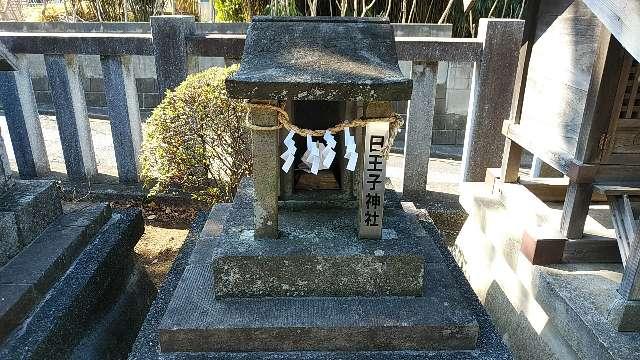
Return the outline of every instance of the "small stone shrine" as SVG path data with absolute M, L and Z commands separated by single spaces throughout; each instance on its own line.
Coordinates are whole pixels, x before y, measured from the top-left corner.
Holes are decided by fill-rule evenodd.
M 395 192 L 385 191 L 386 155 L 401 121 L 393 111 L 391 101 L 410 99 L 413 83 L 399 72 L 392 26 L 384 18 L 255 17 L 249 27 L 239 71 L 226 81 L 230 97 L 250 100 L 246 126 L 252 130 L 253 179 L 243 181 L 232 204 L 217 204 L 212 210 L 159 327 L 161 352 L 215 352 L 223 359 L 229 352 L 354 351 L 417 351 L 475 349 L 479 326 L 455 287 L 436 245 L 417 219 L 417 211 L 411 203 L 401 203 Z

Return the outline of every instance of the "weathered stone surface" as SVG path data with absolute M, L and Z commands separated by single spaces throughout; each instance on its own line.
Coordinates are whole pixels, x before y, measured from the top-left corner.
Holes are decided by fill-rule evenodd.
M 120 183 L 136 183 L 139 179 L 139 162 L 142 139 L 142 128 L 135 84 L 135 77 L 131 63 L 131 58 L 127 56 L 101 56 L 102 68 L 106 86 L 106 94 L 111 128 L 119 179 Z
M 0 270 L 0 299 L 8 299 L 6 304 L 0 307 L 0 340 L 19 324 L 27 313 L 31 311 L 33 305 L 43 297 L 51 286 L 61 277 L 78 255 L 85 247 L 87 243 L 98 231 L 107 220 L 111 213 L 110 209 L 107 204 L 84 205 L 77 210 L 62 216 L 46 229 L 28 246 L 24 249 Z
M 278 238 L 278 203 L 280 170 L 279 145 L 279 133 L 277 129 L 270 131 L 251 130 L 251 149 L 253 157 L 253 176 L 255 180 L 255 203 L 253 203 L 255 232 L 256 237 Z M 249 117 L 250 122 L 255 125 L 268 127 L 278 125 L 278 113 L 272 109 L 250 108 Z
M 27 358 L 38 359 L 67 358 L 95 317 L 117 289 L 125 283 L 133 265 L 132 250 L 143 231 L 144 225 L 140 210 L 126 210 L 114 214 L 91 243 L 72 266 L 48 293 L 46 297 L 28 319 L 22 323 L 21 327 L 12 333 L 0 349 L 0 358 Z
M 204 220 L 202 215 L 194 224 L 178 256 L 161 287 L 129 355 L 130 360 L 155 360 L 159 359 L 170 360 L 203 359 L 247 360 L 386 360 L 390 359 L 403 360 L 416 360 L 435 359 L 442 360 L 465 359 L 487 360 L 512 359 L 511 355 L 493 326 L 492 321 L 476 298 L 453 259 L 448 259 L 447 263 L 453 277 L 454 283 L 447 287 L 447 291 L 454 290 L 454 294 L 460 289 L 460 296 L 446 301 L 450 304 L 459 304 L 470 312 L 478 321 L 480 333 L 474 350 L 384 351 L 331 352 L 327 351 L 248 352 L 166 353 L 160 353 L 158 326 L 167 309 L 181 277 L 188 263 L 187 258 L 193 254 L 195 244 Z M 430 237 L 438 241 L 438 231 L 432 224 L 426 228 Z
M 406 137 L 404 151 L 405 157 L 403 179 L 403 197 L 413 200 L 425 192 L 426 188 L 432 136 L 437 78 L 438 64 L 431 62 L 413 62 L 412 67 L 412 78 L 414 85 L 408 111 L 406 127 Z
M 392 28 L 387 20 L 376 18 L 294 17 L 254 17 L 248 31 L 239 71 L 227 80 L 227 89 L 230 97 L 263 100 L 406 100 L 410 98 L 411 80 L 404 78 L 399 69 Z
M 461 201 L 469 213 L 469 217 L 460 233 L 452 250 L 475 292 L 484 305 L 516 357 L 530 359 L 568 358 L 635 359 L 639 351 L 640 333 L 622 333 L 615 327 L 623 324 L 614 318 L 619 307 L 617 290 L 621 277 L 621 264 L 559 264 L 548 267 L 532 265 L 520 251 L 523 227 L 527 220 L 542 221 L 531 214 L 522 214 L 522 207 L 518 212 L 508 204 L 495 197 L 483 185 L 469 184 L 462 189 Z
M 163 97 L 167 89 L 172 89 L 179 85 L 186 77 L 188 73 L 188 54 L 186 37 L 195 34 L 195 20 L 193 16 L 187 16 L 178 15 L 174 16 L 153 16 L 150 18 L 151 30 L 153 38 L 153 48 L 159 92 L 160 96 Z
M 28 244 L 47 226 L 62 213 L 59 191 L 54 181 L 35 180 L 25 181 L 18 180 L 10 189 L 0 196 L 0 212 L 2 216 L 2 230 L 0 234 L 0 245 L 8 250 L 13 249 L 13 253 L 0 254 L 0 265 L 4 264 L 18 251 Z
M 200 264 L 212 263 L 215 276 L 215 297 L 295 296 L 369 296 L 384 295 L 417 296 L 422 295 L 423 263 L 441 263 L 441 256 L 422 228 L 399 208 L 386 208 L 387 215 L 383 224 L 383 239 L 378 241 L 363 240 L 358 238 L 357 212 L 355 208 L 340 208 L 317 206 L 306 208 L 282 206 L 279 213 L 280 237 L 276 239 L 254 237 L 252 214 L 253 202 L 253 189 L 250 182 L 245 181 L 240 188 L 221 234 L 215 240 L 207 243 L 206 257 L 202 257 Z
M 68 177 L 72 179 L 87 179 L 97 174 L 97 168 L 84 94 L 80 81 L 78 64 L 76 55 L 54 55 L 46 54 L 45 63 L 53 101 L 56 112 L 56 118 Z
M 7 121 L 8 128 L 11 138 L 19 173 L 24 178 L 33 178 L 44 175 L 49 172 L 49 165 L 38 115 L 35 96 L 28 71 L 21 70 L 19 71 L 0 71 L 0 98 Z
M 188 265 L 160 327 L 160 345 L 163 352 L 180 351 L 196 352 L 205 351 L 299 351 L 303 350 L 330 351 L 421 349 L 472 349 L 475 345 L 478 328 L 472 316 L 456 301 L 450 278 L 441 264 L 429 264 L 425 286 L 424 297 L 336 298 L 290 298 L 230 299 L 211 301 L 214 283 L 210 267 L 206 265 Z
M 38 296 L 31 285 L 17 284 L 0 284 L 0 342 L 22 321 L 24 314 L 28 312 L 34 304 Z
M 524 21 L 518 20 L 481 19 L 479 25 L 478 38 L 484 40 L 484 46 L 481 60 L 474 65 L 474 69 L 466 129 L 462 162 L 462 180 L 469 182 L 473 181 L 477 182 L 484 181 L 486 168 L 500 167 L 504 142 L 504 137 L 501 133 L 502 123 L 509 118 L 510 114 L 515 77 L 518 65 L 519 53 L 524 26 Z

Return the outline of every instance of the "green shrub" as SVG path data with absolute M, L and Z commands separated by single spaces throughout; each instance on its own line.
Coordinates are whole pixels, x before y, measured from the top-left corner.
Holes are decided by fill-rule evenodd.
M 191 193 L 195 199 L 209 202 L 230 201 L 240 180 L 251 172 L 251 158 L 249 146 L 249 131 L 243 126 L 248 109 L 242 101 L 227 98 L 224 80 L 237 70 L 238 65 L 226 68 L 211 68 L 203 72 L 191 75 L 173 91 L 168 91 L 162 101 L 155 109 L 147 121 L 141 159 L 143 181 L 151 190 L 151 194 L 177 189 Z
M 214 5 L 216 12 L 216 20 L 224 22 L 241 22 L 246 21 L 245 12 L 245 4 L 244 0 L 215 0 Z

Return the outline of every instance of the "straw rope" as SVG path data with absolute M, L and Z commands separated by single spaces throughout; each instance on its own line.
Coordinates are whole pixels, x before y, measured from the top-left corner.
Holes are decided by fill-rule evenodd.
M 269 126 L 261 126 L 253 124 L 249 121 L 249 112 L 246 116 L 245 127 L 257 131 L 272 131 L 284 128 L 304 137 L 308 135 L 315 136 L 323 136 L 327 130 L 333 134 L 341 133 L 346 128 L 362 127 L 366 126 L 368 122 L 388 122 L 390 127 L 389 132 L 389 138 L 386 145 L 381 151 L 383 156 L 387 158 L 399 129 L 402 125 L 403 121 L 399 114 L 394 113 L 387 117 L 365 118 L 360 118 L 352 120 L 348 120 L 341 122 L 337 125 L 325 130 L 313 130 L 301 128 L 291 123 L 288 113 L 279 106 L 264 104 L 247 103 L 248 107 L 277 111 L 279 125 Z

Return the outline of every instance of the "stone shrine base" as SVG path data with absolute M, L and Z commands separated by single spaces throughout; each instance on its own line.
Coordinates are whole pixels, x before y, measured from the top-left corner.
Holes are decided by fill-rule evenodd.
M 280 240 L 254 240 L 252 234 L 252 184 L 245 183 L 233 204 L 221 204 L 214 207 L 199 237 L 158 327 L 160 356 L 182 353 L 208 352 L 214 358 L 227 358 L 230 353 L 263 352 L 322 351 L 472 350 L 476 348 L 479 326 L 454 280 L 431 236 L 426 233 L 414 214 L 404 210 L 396 195 L 389 194 L 385 210 L 385 239 L 378 241 L 357 239 L 356 209 L 332 208 L 319 209 L 316 205 L 303 207 L 287 204 L 281 206 L 279 222 L 282 234 Z M 370 289 L 415 289 L 417 275 L 424 285 L 420 296 L 384 296 Z M 226 271 L 228 265 L 234 267 L 230 272 L 244 281 L 218 286 L 216 271 Z M 285 265 L 281 260 L 293 255 L 296 260 L 288 264 L 297 271 L 282 272 L 269 266 L 271 257 L 277 267 Z M 267 283 L 270 275 L 285 281 L 284 287 L 266 286 L 256 279 L 262 275 Z M 313 270 L 324 257 L 331 259 L 331 266 L 338 267 L 325 272 Z M 227 256 L 242 256 L 244 268 L 237 262 L 220 261 Z M 350 270 L 369 280 L 382 273 L 383 281 L 359 281 Z M 221 286 L 229 286 L 228 298 L 215 297 Z M 300 292 L 319 294 L 328 290 L 333 296 L 299 296 Z M 266 276 L 254 271 L 256 267 L 266 269 Z M 362 290 L 370 296 L 351 296 Z M 242 298 L 230 290 L 237 286 Z M 345 288 L 345 293 L 335 293 L 341 286 Z M 313 281 L 313 275 L 327 281 Z M 422 266 L 415 266 L 416 259 L 420 259 Z M 303 267 L 308 260 L 313 266 Z M 270 296 L 274 290 L 279 297 Z M 408 202 L 404 208 L 413 208 Z

